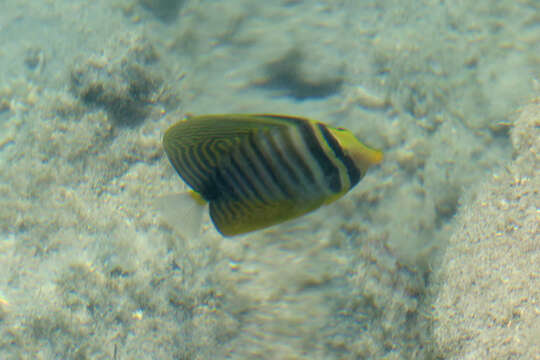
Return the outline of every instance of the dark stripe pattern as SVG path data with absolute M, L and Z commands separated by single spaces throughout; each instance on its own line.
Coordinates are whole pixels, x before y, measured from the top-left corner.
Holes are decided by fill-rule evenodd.
M 313 158 L 317 161 L 323 172 L 328 186 L 335 194 L 342 190 L 342 186 L 339 174 L 339 170 L 324 151 L 316 136 L 313 128 L 309 123 L 302 121 L 300 127 L 301 133 L 306 144 Z
M 268 115 L 259 115 L 260 117 L 277 119 L 285 121 L 298 128 L 302 136 L 303 140 L 307 146 L 311 156 L 315 159 L 325 175 L 325 179 L 328 186 L 332 192 L 337 193 L 343 189 L 339 175 L 339 170 L 329 157 L 327 156 L 318 140 L 313 127 L 307 119 L 286 116 Z M 339 144 L 335 144 L 339 147 Z
M 190 116 L 170 127 L 164 135 L 163 144 L 169 160 L 182 179 L 196 192 L 209 202 L 211 218 L 219 231 L 226 236 L 236 235 L 264 228 L 305 214 L 340 197 L 358 183 L 367 167 L 380 161 L 381 155 L 366 148 L 349 132 L 342 133 L 317 121 L 289 116 L 265 114 L 225 114 L 217 115 Z
M 290 188 L 284 180 L 282 175 L 272 159 L 268 159 L 268 157 L 264 155 L 265 153 L 260 144 L 254 136 L 249 137 L 249 143 L 250 147 L 254 152 L 256 156 L 257 160 L 264 168 L 269 176 L 271 180 L 279 189 L 285 196 L 290 197 L 294 197 L 294 189 L 290 189 Z
M 318 127 L 329 146 L 333 151 L 337 159 L 339 159 L 345 166 L 347 170 L 348 175 L 350 182 L 350 188 L 354 187 L 360 180 L 362 176 L 361 171 L 355 164 L 352 158 L 344 153 L 342 148 L 327 127 L 320 123 L 319 122 Z
M 309 185 L 315 184 L 315 176 L 313 173 L 311 168 L 306 164 L 305 159 L 302 155 L 298 153 L 293 142 L 293 140 L 288 132 L 284 132 L 283 139 L 285 146 L 287 150 L 287 154 L 291 157 L 292 162 L 299 168 L 302 174 L 307 180 Z M 306 153 L 305 156 L 309 156 Z
M 298 216 L 323 204 L 327 197 L 345 192 L 357 184 L 363 175 L 352 159 L 341 147 L 337 135 L 321 123 L 302 118 L 277 115 L 225 115 L 196 117 L 178 123 L 166 131 L 164 138 L 164 148 L 174 168 L 184 181 L 210 203 L 210 214 L 215 223 L 220 225 L 229 234 L 236 234 L 253 227 L 269 226 L 282 216 Z

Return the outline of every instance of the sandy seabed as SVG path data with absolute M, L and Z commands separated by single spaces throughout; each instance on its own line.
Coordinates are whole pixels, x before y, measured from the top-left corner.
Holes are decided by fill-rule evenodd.
M 540 35 L 537 0 L 472 2 L 408 1 L 225 1 L 138 0 L 54 1 L 6 0 L 0 14 L 0 326 L 0 359 L 535 359 L 538 353 L 539 234 L 538 111 Z M 183 117 L 185 113 L 267 112 L 306 116 L 351 129 L 364 142 L 385 152 L 385 161 L 370 172 L 352 192 L 339 201 L 298 220 L 231 240 L 220 237 L 206 216 L 200 237 L 183 239 L 156 211 L 156 199 L 184 189 L 162 152 L 161 137 L 168 126 Z

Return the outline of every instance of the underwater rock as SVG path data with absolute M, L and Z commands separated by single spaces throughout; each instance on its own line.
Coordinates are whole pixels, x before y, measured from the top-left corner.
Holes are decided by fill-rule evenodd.
M 183 4 L 184 4 L 185 0 L 139 0 L 139 3 L 145 8 L 152 12 L 152 14 L 161 20 L 165 22 L 173 21 L 177 18 L 179 11 Z
M 305 54 L 297 49 L 293 49 L 280 58 L 270 62 L 264 66 L 265 77 L 256 82 L 256 85 L 275 90 L 282 91 L 284 96 L 289 96 L 297 100 L 303 100 L 313 98 L 325 98 L 339 92 L 343 82 L 343 72 L 342 65 L 333 64 L 327 66 L 318 59 L 306 58 Z
M 456 232 L 451 238 L 440 270 L 435 278 L 441 287 L 434 305 L 435 315 L 434 338 L 442 354 L 448 359 L 477 359 L 481 358 L 500 359 L 532 359 L 540 353 L 538 338 L 540 331 L 540 313 L 537 308 L 540 295 L 540 278 L 537 273 L 540 262 L 540 251 L 538 213 L 540 186 L 540 103 L 530 105 L 523 110 L 511 133 L 514 149 L 518 155 L 511 165 L 502 174 L 493 176 L 492 180 L 482 186 L 474 201 L 458 211 Z
M 85 104 L 104 108 L 117 125 L 126 126 L 133 126 L 142 122 L 149 113 L 151 104 L 156 102 L 163 80 L 152 67 L 160 59 L 152 44 L 144 40 L 140 40 L 125 49 L 125 54 L 109 58 L 101 58 L 91 57 L 84 61 L 78 62 L 71 71 L 70 81 L 71 85 L 71 91 Z

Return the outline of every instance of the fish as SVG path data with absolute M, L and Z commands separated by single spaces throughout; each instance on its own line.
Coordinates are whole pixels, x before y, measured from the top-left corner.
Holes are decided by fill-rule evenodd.
M 382 152 L 364 145 L 351 131 L 341 127 L 333 127 L 319 121 L 301 117 L 276 114 L 219 114 L 198 116 L 190 115 L 169 127 L 163 137 L 163 148 L 172 166 L 180 177 L 191 189 L 187 196 L 175 197 L 176 205 L 190 197 L 193 206 L 168 205 L 168 219 L 173 222 L 193 223 L 196 228 L 202 217 L 195 208 L 208 204 L 210 217 L 217 230 L 226 237 L 239 235 L 267 228 L 304 215 L 335 201 L 347 193 L 363 178 L 370 167 L 381 162 L 383 158 Z M 176 206 L 182 214 L 174 214 Z

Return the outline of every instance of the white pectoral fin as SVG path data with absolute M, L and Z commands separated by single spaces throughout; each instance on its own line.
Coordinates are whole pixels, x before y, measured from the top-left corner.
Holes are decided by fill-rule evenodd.
M 156 199 L 156 206 L 165 222 L 180 235 L 185 238 L 191 238 L 200 234 L 201 225 L 203 213 L 206 206 L 201 204 L 195 200 L 190 192 L 186 192 L 182 193 L 165 195 Z

